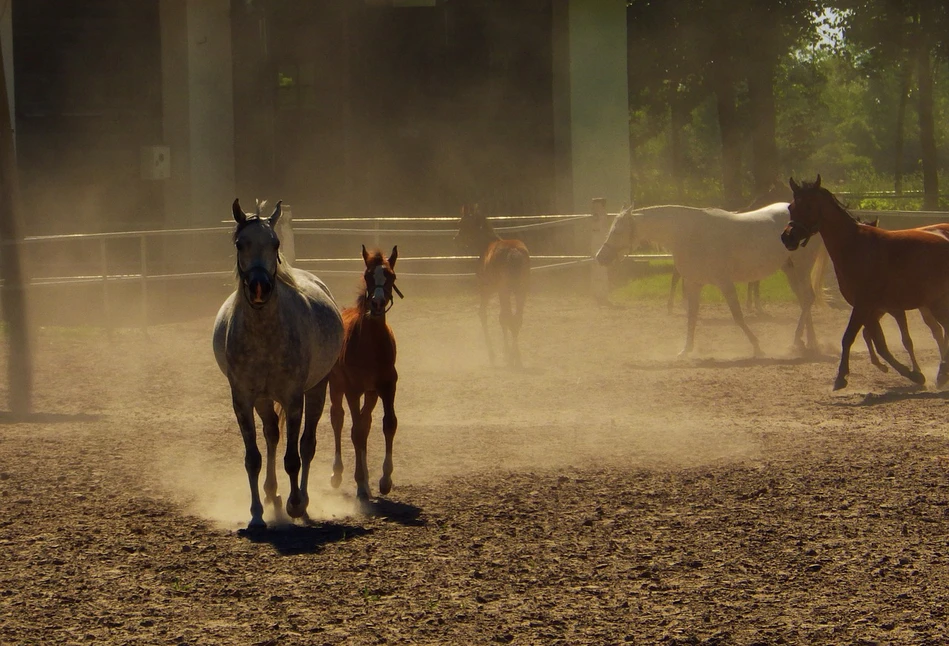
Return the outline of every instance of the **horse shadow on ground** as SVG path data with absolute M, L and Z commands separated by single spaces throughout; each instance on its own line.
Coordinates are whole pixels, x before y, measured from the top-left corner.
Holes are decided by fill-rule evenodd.
M 256 544 L 268 543 L 282 555 L 314 554 L 322 551 L 326 545 L 361 537 L 372 533 L 373 529 L 343 523 L 331 522 L 307 521 L 306 524 L 299 525 L 290 523 L 260 528 L 250 528 L 239 530 L 238 535 Z
M 907 386 L 897 387 L 882 393 L 873 392 L 860 394 L 856 393 L 837 398 L 827 405 L 841 407 L 855 407 L 874 406 L 910 400 L 936 400 L 949 401 L 949 390 L 942 390 L 936 391 L 928 389 L 924 386 L 908 385 Z
M 45 413 L 39 412 L 21 413 L 17 413 L 10 411 L 0 411 L 0 425 L 25 423 L 28 424 L 47 424 L 68 423 L 95 422 L 103 419 L 103 415 L 82 413 L 71 414 L 63 413 Z
M 629 361 L 625 363 L 626 368 L 633 370 L 651 371 L 676 370 L 685 367 L 708 368 L 719 370 L 739 368 L 774 366 L 797 366 L 818 363 L 835 363 L 837 358 L 830 355 L 817 354 L 810 356 L 780 357 L 751 357 L 727 359 L 713 358 L 686 358 L 669 360 L 649 361 Z
M 428 524 L 424 518 L 420 518 L 422 509 L 414 505 L 381 498 L 377 498 L 366 502 L 361 503 L 361 512 L 372 517 L 406 526 L 422 527 Z

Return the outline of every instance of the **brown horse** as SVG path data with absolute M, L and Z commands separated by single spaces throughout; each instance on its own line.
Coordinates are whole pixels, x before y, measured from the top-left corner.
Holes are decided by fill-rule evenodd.
M 494 352 L 487 324 L 487 304 L 496 292 L 500 301 L 500 322 L 506 358 L 516 367 L 521 368 L 521 359 L 518 344 L 518 336 L 522 325 L 524 308 L 529 286 L 530 264 L 530 253 L 522 241 L 514 239 L 501 239 L 476 204 L 473 208 L 463 207 L 455 242 L 471 253 L 480 254 L 476 272 L 481 301 L 480 316 L 491 362 L 494 365 Z M 511 302 L 512 295 L 515 303 L 512 311 Z M 510 347 L 508 343 L 508 332 L 511 338 Z
M 900 332 L 902 343 L 910 358 L 913 372 L 921 372 L 914 350 L 914 345 L 910 335 L 905 311 L 901 310 L 887 312 L 896 320 Z M 924 307 L 919 310 L 924 322 L 929 328 L 941 354 L 946 351 L 946 334 L 942 327 L 929 310 Z M 884 373 L 888 372 L 888 367 L 880 361 L 875 351 L 870 330 L 864 326 L 863 334 L 871 363 Z M 944 223 L 920 227 L 920 230 L 941 231 L 949 233 L 949 224 Z M 879 224 L 878 217 L 875 221 L 865 223 L 876 228 Z
M 819 174 L 815 182 L 799 185 L 791 178 L 790 183 L 794 197 L 789 209 L 791 220 L 780 237 L 789 250 L 796 249 L 820 232 L 834 266 L 841 293 L 853 309 L 850 320 L 842 339 L 842 353 L 834 390 L 847 386 L 850 349 L 860 329 L 865 326 L 870 329 L 873 342 L 881 357 L 902 375 L 919 384 L 926 382 L 919 370 L 911 370 L 894 359 L 888 350 L 879 323 L 882 313 L 927 308 L 944 329 L 949 328 L 949 236 L 945 231 L 917 229 L 890 231 L 857 222 L 829 190 L 822 188 Z M 949 378 L 949 357 L 943 351 L 936 383 L 941 387 Z
M 331 482 L 334 488 L 340 486 L 343 468 L 341 456 L 341 434 L 344 417 L 342 402 L 344 395 L 349 406 L 352 419 L 351 436 L 355 451 L 355 468 L 354 475 L 359 500 L 368 500 L 371 493 L 368 477 L 367 456 L 367 440 L 371 425 L 373 408 L 381 397 L 384 410 L 383 423 L 386 451 L 379 488 L 382 495 L 388 494 L 392 486 L 391 474 L 393 470 L 392 451 L 397 422 L 394 406 L 398 376 L 396 368 L 396 344 L 394 335 L 386 320 L 386 313 L 393 301 L 393 291 L 401 297 L 401 293 L 395 285 L 396 275 L 393 269 L 398 256 L 397 247 L 393 247 L 392 253 L 387 260 L 378 249 L 369 254 L 363 245 L 362 253 L 366 268 L 363 277 L 364 287 L 353 307 L 345 308 L 342 313 L 344 331 L 342 348 L 338 359 L 330 374 L 329 387 L 331 406 L 331 419 L 335 440 L 335 457 Z M 364 395 L 365 399 L 360 408 L 360 400 Z

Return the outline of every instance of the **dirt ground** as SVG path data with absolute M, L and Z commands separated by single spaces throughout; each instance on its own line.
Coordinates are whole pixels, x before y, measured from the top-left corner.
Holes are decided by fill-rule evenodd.
M 394 491 L 363 509 L 356 507 L 348 429 L 344 435 L 346 473 L 340 490 L 329 488 L 333 444 L 327 414 L 319 425 L 310 526 L 277 524 L 264 533 L 246 534 L 249 502 L 241 442 L 225 382 L 210 354 L 210 319 L 138 330 L 44 329 L 38 334 L 35 415 L 24 421 L 0 412 L 0 643 L 7 644 L 617 644 L 940 644 L 949 632 L 949 439 L 945 394 L 875 370 L 858 342 L 849 389 L 831 393 L 846 312 L 823 309 L 816 318 L 825 356 L 803 360 L 789 349 L 796 313 L 791 305 L 771 305 L 769 319 L 751 318 L 767 357 L 758 360 L 723 306 L 705 306 L 693 359 L 675 359 L 684 339 L 684 316 L 657 303 L 606 309 L 578 297 L 531 296 L 523 334 L 524 370 L 488 367 L 473 297 L 418 297 L 408 284 L 389 317 L 400 344 Z M 912 315 L 916 346 L 930 381 L 936 370 L 935 343 Z M 371 482 L 376 490 L 384 451 L 379 414 L 370 439 Z M 893 347 L 899 335 L 886 327 Z

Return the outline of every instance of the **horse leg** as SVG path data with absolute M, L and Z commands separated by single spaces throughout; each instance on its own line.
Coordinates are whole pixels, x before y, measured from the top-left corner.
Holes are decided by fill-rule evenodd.
M 393 471 L 393 463 L 392 454 L 394 437 L 397 430 L 398 422 L 394 407 L 394 402 L 396 391 L 396 381 L 380 384 L 378 391 L 384 408 L 383 429 L 385 440 L 385 456 L 383 466 L 383 474 L 379 484 L 380 493 L 385 496 L 391 491 L 392 485 L 391 475 Z
M 833 389 L 839 390 L 847 386 L 847 377 L 849 374 L 849 357 L 851 348 L 860 329 L 864 324 L 864 313 L 855 307 L 851 312 L 851 316 L 841 342 L 842 349 L 840 362 Z
M 254 417 L 254 400 L 250 397 L 240 395 L 232 389 L 232 403 L 241 433 L 245 448 L 245 467 L 251 492 L 251 520 L 247 528 L 264 528 L 266 524 L 263 519 L 263 507 L 260 500 L 258 482 L 262 459 L 256 441 L 256 429 Z
M 480 291 L 480 305 L 479 314 L 491 364 L 494 365 L 495 361 L 494 351 L 488 326 L 487 319 L 487 309 L 491 294 L 490 290 L 486 286 L 482 285 Z
M 811 353 L 817 354 L 819 350 L 816 334 L 813 323 L 812 309 L 816 296 L 807 274 L 802 274 L 800 265 L 786 263 L 782 268 L 795 295 L 801 308 L 801 312 L 794 336 L 794 346 L 803 350 L 810 349 Z M 801 334 L 806 330 L 807 340 L 806 346 Z
M 369 499 L 371 492 L 368 479 L 367 441 L 371 426 L 372 412 L 379 396 L 376 391 L 370 391 L 365 394 L 365 401 L 360 411 L 358 405 L 358 400 L 354 403 L 353 399 L 349 399 L 350 406 L 354 419 L 351 436 L 355 451 L 355 464 L 354 477 L 357 487 L 357 498 L 364 501 Z
M 298 481 L 301 463 L 299 442 L 304 406 L 304 393 L 292 397 L 285 405 L 286 423 L 286 449 L 284 461 L 284 467 L 290 481 L 290 492 L 286 506 L 288 515 L 293 518 L 302 517 L 305 513 L 307 501 L 302 499 Z
M 874 344 L 881 358 L 888 363 L 901 375 L 920 385 L 925 384 L 925 378 L 920 372 L 912 370 L 900 362 L 889 352 L 886 341 L 879 323 L 879 319 L 871 317 L 866 320 L 865 325 L 870 328 L 872 333 Z M 905 325 L 905 313 L 902 320 Z
M 886 365 L 881 362 L 877 356 L 873 343 L 872 334 L 868 328 L 864 327 L 863 331 L 863 335 L 868 351 L 871 363 L 884 373 L 888 373 L 889 369 Z
M 912 372 L 915 375 L 925 383 L 925 380 L 923 376 L 914 351 L 914 344 L 909 333 L 907 318 L 904 310 L 897 310 L 890 313 L 896 321 L 900 331 L 902 343 L 908 354 L 911 362 Z
M 344 395 L 344 386 L 335 377 L 330 379 L 329 390 L 331 404 L 330 413 L 331 423 L 333 430 L 335 445 L 335 453 L 331 483 L 332 488 L 337 488 L 341 485 L 343 466 L 341 455 L 341 435 L 344 419 L 344 413 L 342 403 Z
M 266 472 L 264 486 L 265 502 L 274 506 L 275 512 L 279 515 L 281 511 L 281 501 L 277 493 L 277 484 L 275 462 L 277 445 L 279 441 L 279 420 L 274 408 L 273 400 L 258 400 L 255 404 L 255 408 L 262 421 L 263 431 L 267 451 Z
M 499 302 L 500 306 L 499 317 L 499 323 L 501 328 L 502 334 L 503 349 L 506 361 L 509 365 L 514 362 L 513 352 L 509 343 L 509 335 L 513 336 L 513 321 L 514 317 L 511 307 L 511 293 L 510 288 L 506 285 L 502 285 L 499 289 Z
M 667 306 L 669 315 L 673 313 L 676 287 L 681 277 L 676 267 L 673 264 L 671 279 L 671 283 Z
M 323 412 L 325 404 L 326 392 L 329 379 L 328 375 L 305 393 L 305 411 L 304 424 L 300 442 L 300 449 L 302 464 L 300 479 L 301 503 L 305 517 L 308 504 L 308 482 L 311 463 L 315 454 L 316 444 L 316 429 Z
M 949 330 L 949 298 L 944 298 L 939 301 L 929 304 L 929 310 L 931 315 L 939 324 L 945 330 Z M 937 375 L 936 383 L 937 387 L 942 387 L 949 379 L 949 345 L 944 342 L 941 352 L 941 359 Z
M 945 353 L 946 347 L 946 336 L 943 328 L 933 315 L 929 308 L 924 307 L 919 309 L 921 315 L 925 324 L 929 327 L 933 337 L 936 342 L 940 352 L 940 356 Z
M 511 322 L 512 344 L 512 350 L 515 367 L 519 369 L 522 367 L 520 351 L 519 350 L 519 333 L 522 326 L 524 310 L 526 302 L 528 288 L 526 284 L 518 284 L 514 290 L 515 308 Z
M 683 280 L 683 289 L 686 297 L 687 311 L 687 334 L 686 343 L 684 349 L 679 353 L 679 357 L 683 357 L 691 353 L 694 347 L 694 338 L 699 308 L 701 291 L 702 285 L 691 281 Z
M 731 311 L 735 323 L 743 330 L 753 347 L 754 356 L 759 356 L 762 354 L 757 337 L 752 332 L 745 322 L 734 283 L 727 282 L 721 284 L 720 288 Z

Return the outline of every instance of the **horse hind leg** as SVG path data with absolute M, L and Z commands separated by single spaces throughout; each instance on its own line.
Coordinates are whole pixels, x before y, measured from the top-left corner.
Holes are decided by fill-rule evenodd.
M 905 311 L 901 310 L 894 311 L 896 312 L 891 312 L 891 316 L 896 320 L 901 334 L 902 343 L 909 356 L 911 362 L 912 372 L 910 378 L 914 381 L 919 380 L 920 385 L 926 382 L 917 360 L 914 349 L 914 344 L 909 332 L 907 319 Z
M 261 418 L 267 453 L 266 462 L 266 474 L 264 483 L 265 503 L 273 505 L 278 517 L 281 512 L 282 501 L 277 494 L 278 489 L 275 464 L 277 447 L 279 440 L 279 417 L 276 411 L 272 400 L 260 400 L 255 403 L 255 409 Z
M 491 365 L 495 365 L 495 355 L 487 320 L 487 313 L 488 303 L 490 299 L 491 293 L 485 286 L 481 286 L 479 315 Z
M 383 424 L 383 430 L 385 438 L 385 456 L 383 466 L 383 474 L 379 482 L 380 494 L 386 495 L 391 491 L 392 485 L 393 460 L 392 455 L 394 438 L 397 430 L 398 422 L 394 407 L 394 402 L 396 391 L 396 381 L 379 385 L 379 395 L 382 401 L 384 411 Z
M 505 358 L 509 365 L 515 362 L 515 356 L 514 351 L 511 347 L 512 340 L 516 345 L 516 339 L 509 340 L 509 336 L 513 338 L 514 316 L 511 305 L 511 290 L 504 285 L 499 291 L 500 310 L 499 315 L 499 323 L 502 331 L 503 347 Z
M 288 401 L 285 407 L 286 415 L 286 451 L 284 461 L 285 470 L 290 480 L 290 492 L 286 506 L 288 515 L 293 518 L 301 518 L 305 513 L 308 500 L 303 495 L 300 489 L 298 481 L 301 466 L 300 447 L 300 434 L 303 417 L 305 395 L 301 393 Z
M 757 338 L 746 323 L 738 300 L 737 291 L 733 283 L 725 283 L 720 288 L 731 311 L 734 321 L 743 331 L 753 347 L 754 356 L 761 356 L 762 352 Z
M 515 367 L 519 369 L 522 367 L 520 351 L 519 350 L 519 334 L 522 327 L 524 311 L 526 303 L 528 288 L 526 284 L 520 284 L 515 291 L 515 308 L 511 322 L 512 344 L 512 350 L 514 359 Z
M 687 333 L 685 346 L 678 356 L 684 357 L 691 353 L 694 347 L 694 338 L 700 303 L 701 285 L 694 282 L 683 279 L 683 288 L 686 299 L 687 313 Z
M 872 336 L 871 332 L 865 327 L 862 332 L 868 350 L 870 363 L 878 368 L 882 373 L 889 373 L 889 368 L 883 363 L 879 359 L 874 348 Z
M 341 434 L 345 416 L 343 408 L 344 388 L 343 383 L 331 378 L 329 386 L 330 404 L 330 416 L 334 439 L 335 447 L 333 468 L 330 483 L 333 488 L 338 488 L 342 480 L 343 464 L 341 454 Z
M 946 336 L 945 331 L 940 323 L 933 315 L 929 308 L 923 307 L 919 309 L 924 322 L 930 330 L 935 341 L 936 341 L 941 357 L 946 351 Z
M 892 366 L 899 374 L 920 385 L 925 384 L 925 378 L 919 371 L 915 372 L 897 360 L 893 356 L 889 351 L 878 319 L 870 318 L 866 324 L 871 331 L 875 346 L 881 358 Z M 903 318 L 905 324 L 905 314 Z
M 357 488 L 357 498 L 362 501 L 367 501 L 371 495 L 371 490 L 368 479 L 367 448 L 367 441 L 371 426 L 372 411 L 378 399 L 378 393 L 368 391 L 365 395 L 365 401 L 361 409 L 359 405 L 359 395 L 347 395 L 351 413 L 353 419 L 351 437 L 353 443 L 355 456 L 354 477 Z
M 930 316 L 945 330 L 949 330 L 949 297 L 930 304 L 929 309 Z M 938 372 L 936 382 L 937 387 L 943 387 L 949 379 L 949 345 L 946 344 L 944 338 L 944 343 L 941 349 L 941 358 Z
M 305 411 L 304 424 L 300 442 L 300 449 L 302 464 L 302 468 L 300 476 L 300 503 L 302 507 L 301 517 L 306 518 L 306 509 L 308 505 L 308 482 L 310 469 L 316 448 L 316 429 L 324 409 L 328 382 L 329 378 L 325 377 L 312 388 L 305 392 Z

